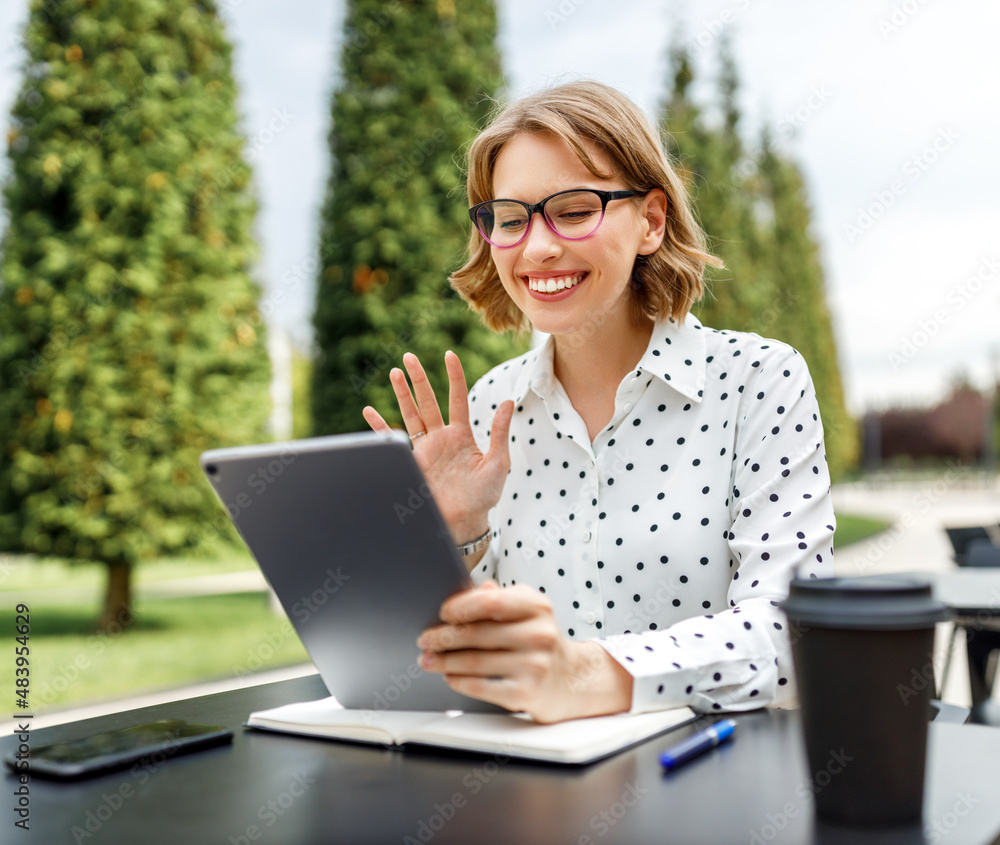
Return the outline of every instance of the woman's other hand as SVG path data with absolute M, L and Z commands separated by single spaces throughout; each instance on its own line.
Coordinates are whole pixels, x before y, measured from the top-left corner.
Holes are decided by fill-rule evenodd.
M 596 642 L 573 642 L 561 634 L 548 599 L 540 592 L 522 584 L 502 589 L 491 580 L 479 588 L 468 590 L 451 597 L 442 605 L 440 616 L 444 624 L 424 631 L 417 642 L 423 652 L 420 663 L 424 670 L 443 674 L 448 685 L 457 692 L 516 711 L 524 711 L 537 721 L 547 723 L 573 718 L 627 711 L 631 705 L 632 677 Z
M 413 386 L 412 394 L 403 371 L 394 367 L 390 372 L 390 381 L 397 399 L 405 427 L 413 443 L 414 456 L 427 481 L 432 494 L 457 544 L 466 543 L 488 530 L 487 513 L 499 500 L 510 465 L 508 437 L 514 402 L 508 400 L 499 406 L 492 421 L 489 450 L 484 455 L 475 441 L 469 419 L 468 391 L 462 366 L 456 353 L 449 351 L 444 356 L 449 379 L 449 423 L 445 424 L 433 389 L 416 355 L 407 352 L 402 359 Z M 388 431 L 390 427 L 374 408 L 368 406 L 363 409 L 364 417 L 374 431 Z

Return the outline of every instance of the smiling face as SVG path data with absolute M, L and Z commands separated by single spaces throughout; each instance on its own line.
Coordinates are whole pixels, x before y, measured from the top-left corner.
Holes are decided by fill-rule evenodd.
M 539 215 L 534 215 L 526 238 L 517 246 L 506 248 L 491 247 L 491 255 L 506 292 L 537 330 L 555 335 L 557 339 L 579 335 L 593 339 L 606 333 L 642 331 L 629 317 L 630 275 L 637 255 L 654 253 L 663 239 L 664 194 L 657 190 L 639 198 L 610 201 L 598 231 L 583 240 L 567 240 L 556 235 Z M 619 176 L 603 179 L 592 174 L 564 140 L 553 135 L 524 133 L 516 136 L 503 147 L 496 161 L 493 177 L 493 197 L 520 200 L 532 204 L 560 191 L 587 188 L 610 191 L 628 189 Z M 613 172 L 607 157 L 593 144 L 582 142 L 601 171 Z

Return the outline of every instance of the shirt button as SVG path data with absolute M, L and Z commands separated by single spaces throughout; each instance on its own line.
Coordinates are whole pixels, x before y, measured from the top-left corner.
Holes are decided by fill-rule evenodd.
M 583 538 L 583 542 L 588 543 L 591 541 L 592 537 L 592 533 L 588 531 L 583 534 L 582 540 Z
M 593 612 L 588 612 L 585 616 L 585 622 L 588 624 L 593 624 L 596 622 L 597 618 L 596 614 Z
M 631 411 L 633 407 L 632 403 L 626 403 L 623 408 L 626 413 Z

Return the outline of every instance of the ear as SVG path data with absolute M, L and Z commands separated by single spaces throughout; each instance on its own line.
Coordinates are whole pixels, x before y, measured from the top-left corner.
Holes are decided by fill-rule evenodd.
M 661 245 L 665 236 L 665 229 L 668 201 L 665 192 L 659 187 L 649 192 L 644 198 L 640 210 L 640 216 L 644 223 L 646 228 L 638 250 L 639 255 L 648 255 L 654 253 Z

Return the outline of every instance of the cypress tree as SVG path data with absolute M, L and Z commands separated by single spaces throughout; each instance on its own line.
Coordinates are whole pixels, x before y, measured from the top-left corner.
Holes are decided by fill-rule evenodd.
M 695 75 L 688 54 L 681 48 L 672 49 L 673 77 L 663 121 L 668 147 L 685 173 L 699 218 L 708 235 L 710 248 L 724 260 L 726 269 L 708 269 L 705 300 L 692 310 L 706 325 L 752 332 L 782 340 L 796 347 L 808 362 L 823 415 L 830 472 L 837 478 L 857 460 L 857 431 L 845 408 L 834 339 L 817 245 L 811 233 L 811 215 L 801 174 L 794 162 L 775 149 L 765 129 L 758 150 L 747 149 L 739 135 L 738 74 L 726 41 L 720 48 L 721 71 L 718 83 L 720 121 L 710 124 L 689 94 Z
M 420 357 L 442 403 L 446 400 L 447 381 L 442 354 L 450 347 L 461 357 L 470 381 L 521 348 L 510 337 L 493 335 L 449 288 L 446 276 L 462 263 L 469 230 L 461 161 L 464 150 L 488 114 L 501 79 L 493 0 L 471 0 L 457 4 L 451 0 L 348 0 L 339 81 L 332 103 L 331 170 L 321 222 L 321 256 L 315 317 L 317 354 L 313 377 L 313 423 L 317 434 L 366 429 L 360 409 L 371 403 L 393 424 L 400 423 L 387 373 L 408 349 Z
M 100 562 L 110 569 L 102 628 L 131 622 L 130 579 L 132 566 L 154 556 L 207 547 L 226 524 L 198 467 L 198 453 L 207 448 L 261 439 L 267 410 L 268 363 L 256 304 L 259 291 L 248 274 L 256 252 L 251 233 L 256 208 L 237 124 L 229 47 L 213 0 L 120 0 L 104 3 L 33 0 L 26 25 L 24 82 L 13 108 L 9 150 L 11 173 L 4 191 L 10 221 L 3 242 L 0 317 L 0 544 L 7 549 Z
M 827 303 L 818 246 L 811 233 L 811 213 L 801 172 L 795 163 L 774 148 L 769 133 L 765 128 L 758 157 L 760 190 L 769 206 L 773 222 L 767 233 L 769 243 L 766 249 L 776 300 L 774 335 L 798 349 L 808 361 L 823 419 L 827 452 L 831 475 L 838 477 L 858 460 L 859 438 L 856 424 L 849 416 L 845 406 L 830 312 Z
M 744 149 L 738 130 L 740 115 L 734 98 L 738 87 L 735 67 L 724 44 L 722 58 L 723 73 L 720 82 L 723 119 L 719 128 L 711 126 L 688 92 L 695 76 L 693 68 L 684 49 L 676 48 L 671 52 L 675 75 L 664 113 L 663 128 L 668 149 L 678 161 L 687 183 L 700 221 L 707 234 L 710 249 L 725 261 L 725 268 L 706 268 L 706 296 L 693 310 L 704 323 L 713 327 L 761 329 L 761 316 L 766 315 L 771 293 L 769 276 L 760 267 L 761 235 L 757 221 L 754 200 L 753 169 L 745 167 L 749 154 Z

